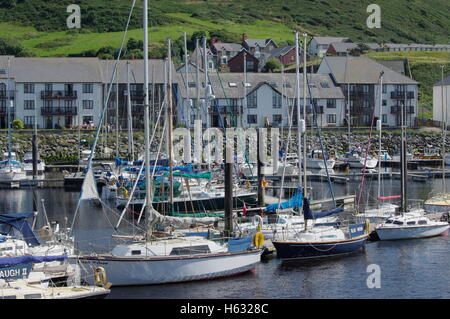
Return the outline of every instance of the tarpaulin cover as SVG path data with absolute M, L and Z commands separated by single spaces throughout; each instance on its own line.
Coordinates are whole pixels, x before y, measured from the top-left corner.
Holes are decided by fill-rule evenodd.
M 316 219 L 324 217 L 342 212 L 344 209 L 341 207 L 335 209 L 330 211 L 318 212 L 312 212 L 310 209 L 309 201 L 306 197 L 303 200 L 303 209 L 305 221 L 307 219 Z
M 302 201 L 303 195 L 300 189 L 297 189 L 293 196 L 287 201 L 284 202 L 279 204 L 277 203 L 266 206 L 266 211 L 276 211 L 277 209 L 298 208 L 302 207 Z
M 0 214 L 0 223 L 9 225 L 21 232 L 25 240 L 29 246 L 36 246 L 40 245 L 40 244 L 29 224 L 25 219 L 30 218 L 34 216 L 34 212 L 26 212 L 28 213 L 5 214 Z

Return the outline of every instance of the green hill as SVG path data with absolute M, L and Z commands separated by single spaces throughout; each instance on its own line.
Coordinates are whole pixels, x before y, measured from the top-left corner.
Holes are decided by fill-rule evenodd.
M 198 31 L 226 30 L 236 37 L 245 32 L 252 38 L 271 37 L 278 41 L 293 40 L 292 30 L 296 29 L 311 35 L 347 36 L 354 41 L 374 42 L 423 43 L 449 43 L 448 31 L 450 27 L 450 2 L 446 0 L 378 0 L 377 4 L 381 6 L 381 29 L 367 29 L 366 20 L 369 14 L 365 10 L 372 0 L 355 1 L 351 0 L 175 0 L 149 0 L 150 12 L 150 42 L 160 42 L 168 37 L 178 38 L 184 30 L 189 34 Z M 52 56 L 72 54 L 109 45 L 116 47 L 120 44 L 121 34 L 125 27 L 132 1 L 124 0 L 0 0 L 0 38 L 14 38 L 30 53 L 40 56 Z M 67 6 L 74 3 L 81 7 L 81 29 L 68 31 L 65 21 L 69 15 L 66 11 Z M 130 36 L 141 39 L 142 0 L 138 0 L 130 24 Z

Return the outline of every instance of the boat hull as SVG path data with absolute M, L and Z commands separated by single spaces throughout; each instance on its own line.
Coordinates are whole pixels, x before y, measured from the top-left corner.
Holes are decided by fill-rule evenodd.
M 109 282 L 114 286 L 147 285 L 191 281 L 216 278 L 234 275 L 246 272 L 255 267 L 260 260 L 262 250 L 229 253 L 222 253 L 202 255 L 137 258 L 133 258 L 106 256 L 81 256 L 77 258 L 84 266 L 82 272 L 87 272 L 84 275 L 92 274 L 92 269 L 96 267 L 104 267 L 108 283 Z M 90 279 L 91 281 L 93 276 L 85 276 Z
M 328 257 L 349 254 L 357 251 L 363 248 L 368 238 L 368 234 L 351 239 L 332 242 L 300 242 L 278 241 L 273 241 L 273 244 L 277 252 L 277 257 L 285 259 L 308 259 Z
M 431 237 L 438 236 L 442 234 L 449 229 L 449 225 L 443 225 L 429 225 L 425 226 L 405 227 L 379 227 L 375 230 L 380 240 L 389 240 L 410 239 L 414 239 Z

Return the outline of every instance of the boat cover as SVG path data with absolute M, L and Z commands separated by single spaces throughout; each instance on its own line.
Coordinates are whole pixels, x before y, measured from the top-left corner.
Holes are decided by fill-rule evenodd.
M 316 219 L 324 217 L 342 212 L 344 210 L 343 207 L 339 207 L 334 209 L 335 210 L 320 212 L 315 212 L 311 211 L 309 201 L 307 198 L 303 198 L 303 209 L 305 221 L 307 219 Z
M 4 214 L 0 214 L 0 223 L 9 225 L 13 227 L 22 233 L 24 239 L 29 246 L 36 246 L 40 245 L 40 244 L 29 224 L 26 220 L 26 218 L 30 218 L 34 216 L 34 212 L 25 212 L 27 213 Z
M 266 211 L 276 211 L 277 209 L 298 208 L 302 207 L 302 201 L 303 195 L 300 189 L 297 189 L 293 196 L 287 201 L 284 202 L 279 204 L 277 203 L 266 206 Z

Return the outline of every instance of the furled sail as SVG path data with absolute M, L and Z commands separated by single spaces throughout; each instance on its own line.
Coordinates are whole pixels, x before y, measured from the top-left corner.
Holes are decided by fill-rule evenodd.
M 307 219 L 315 219 L 324 217 L 342 212 L 344 210 L 341 206 L 333 210 L 329 211 L 319 212 L 315 212 L 311 211 L 309 201 L 307 198 L 303 198 L 303 209 L 305 221 Z
M 154 209 L 150 207 L 150 212 L 151 216 L 149 219 L 152 225 L 157 224 L 161 226 L 171 226 L 175 228 L 188 228 L 193 225 L 198 224 L 210 225 L 222 219 L 218 217 L 202 217 L 198 218 L 192 217 L 179 217 L 165 216 L 161 214 Z
M 289 200 L 279 204 L 277 203 L 266 206 L 266 211 L 270 212 L 272 211 L 276 211 L 277 209 L 298 208 L 302 207 L 302 201 L 303 195 L 300 189 L 297 189 L 297 190 L 294 194 Z

